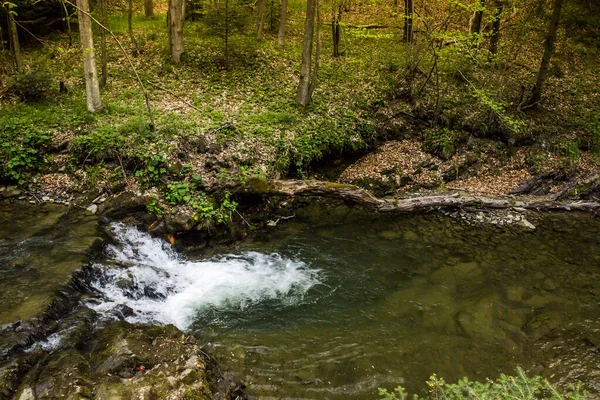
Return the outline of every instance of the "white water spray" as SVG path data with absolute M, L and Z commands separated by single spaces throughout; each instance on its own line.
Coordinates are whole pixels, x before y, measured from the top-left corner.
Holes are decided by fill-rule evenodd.
M 198 313 L 210 309 L 248 310 L 261 301 L 277 300 L 287 305 L 299 304 L 310 288 L 319 283 L 318 270 L 310 269 L 302 262 L 284 258 L 277 254 L 268 255 L 255 252 L 250 252 L 202 261 L 189 261 L 177 254 L 168 243 L 121 223 L 111 224 L 111 229 L 120 246 L 109 246 L 108 255 L 118 266 L 102 267 L 104 277 L 94 283 L 94 287 L 102 294 L 103 302 L 90 302 L 90 307 L 101 313 L 109 313 L 120 305 L 127 306 L 134 312 L 125 319 L 131 322 L 149 322 L 165 324 L 171 323 L 184 330 L 188 328 Z

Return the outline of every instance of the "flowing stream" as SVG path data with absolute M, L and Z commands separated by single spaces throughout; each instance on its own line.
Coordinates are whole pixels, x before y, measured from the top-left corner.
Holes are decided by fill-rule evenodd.
M 470 225 L 458 218 L 435 213 L 406 216 L 363 216 L 344 210 L 340 215 L 333 209 L 309 218 L 297 218 L 255 233 L 237 246 L 178 254 L 168 243 L 119 222 L 107 227 L 112 242 L 105 247 L 104 257 L 96 261 L 93 288 L 97 295 L 85 297 L 85 303 L 106 319 L 125 319 L 133 323 L 172 324 L 196 336 L 217 357 L 221 368 L 245 383 L 252 399 L 376 399 L 378 387 L 392 388 L 400 384 L 423 395 L 426 380 L 433 372 L 452 382 L 464 376 L 474 379 L 496 378 L 500 373 L 512 373 L 519 364 L 531 374 L 541 374 L 563 386 L 580 381 L 597 397 L 600 387 L 600 219 L 587 214 L 568 213 L 536 214 L 528 217 L 537 227 L 534 232 L 486 225 Z M 96 225 L 43 208 L 42 217 L 32 210 L 0 215 L 15 226 L 1 225 L 0 250 L 3 271 L 0 298 L 3 319 L 26 318 L 33 307 L 37 311 L 52 290 L 49 282 L 64 281 L 84 256 L 78 242 L 98 240 Z M 45 343 L 49 347 L 61 338 L 52 336 Z
M 167 243 L 119 223 L 110 227 L 119 244 L 109 247 L 102 277 L 95 285 L 105 298 L 90 305 L 110 318 L 121 305 L 126 319 L 135 322 L 171 323 L 194 334 L 218 355 L 221 366 L 248 385 L 249 394 L 257 398 L 356 399 L 377 398 L 377 388 L 403 384 L 410 390 L 423 393 L 424 381 L 434 372 L 451 382 L 464 376 L 474 379 L 496 378 L 499 373 L 513 373 L 517 365 L 564 385 L 582 380 L 589 390 L 596 393 L 600 390 L 600 306 L 600 221 L 586 214 L 549 214 L 538 217 L 536 232 L 467 225 L 455 219 L 437 214 L 381 219 L 377 218 L 313 223 L 292 222 L 254 235 L 233 249 L 219 250 L 215 257 L 178 255 Z

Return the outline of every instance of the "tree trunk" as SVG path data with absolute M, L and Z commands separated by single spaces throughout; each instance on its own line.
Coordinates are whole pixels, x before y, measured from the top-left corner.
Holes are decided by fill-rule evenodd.
M 100 96 L 99 85 L 96 66 L 95 53 L 93 45 L 93 36 L 90 16 L 85 13 L 89 13 L 89 5 L 88 0 L 77 0 L 79 29 L 81 45 L 82 45 L 84 68 L 86 91 L 87 109 L 91 112 L 96 112 L 100 110 L 102 106 Z
M 335 7 L 335 3 L 333 3 L 332 16 L 332 26 L 333 48 L 333 57 L 338 57 L 341 55 L 339 47 L 340 43 L 341 28 L 340 23 L 341 18 L 343 9 L 343 4 L 340 5 L 336 13 Z
M 496 55 L 498 51 L 498 46 L 500 38 L 500 29 L 501 17 L 503 12 L 504 6 L 504 0 L 496 0 L 496 5 L 493 17 L 492 27 L 492 31 L 490 39 L 490 48 L 489 50 L 492 55 Z
M 414 6 L 414 0 L 404 0 L 405 6 L 405 15 L 404 30 L 404 34 L 403 38 L 406 43 L 412 43 L 413 39 L 413 28 Z
M 388 212 L 397 213 L 432 210 L 443 208 L 450 209 L 465 207 L 471 207 L 497 209 L 522 208 L 536 210 L 591 211 L 600 210 L 600 203 L 591 201 L 582 201 L 566 202 L 554 201 L 546 197 L 530 198 L 522 200 L 518 199 L 495 199 L 477 196 L 452 194 L 417 197 L 402 199 L 376 198 L 369 192 L 354 185 L 312 180 L 268 180 L 253 178 L 235 192 L 240 193 L 268 196 L 286 196 L 295 197 L 308 196 L 327 197 L 346 200 L 353 203 L 372 208 L 380 212 Z
M 480 34 L 482 29 L 483 12 L 485 5 L 485 0 L 478 0 L 478 9 L 474 13 L 471 19 L 471 23 L 469 29 L 470 34 Z
M 132 52 L 134 55 L 138 55 L 137 43 L 136 42 L 133 31 L 132 23 L 133 13 L 133 0 L 128 0 L 128 31 L 132 45 Z
M 267 0 L 258 0 L 257 17 L 257 19 L 256 34 L 258 38 L 262 38 L 263 37 L 263 33 L 264 23 L 266 11 Z
M 106 33 L 105 29 L 100 29 L 101 43 L 101 74 L 100 83 L 101 87 L 106 86 L 107 82 L 108 75 L 107 70 L 107 48 Z M 99 0 L 100 21 L 104 27 L 108 27 L 108 21 L 106 9 L 106 0 Z
M 172 62 L 175 64 L 179 64 L 181 60 L 181 56 L 184 52 L 183 39 L 183 31 L 185 11 L 185 0 L 169 0 L 168 5 L 169 10 L 167 16 L 168 22 L 169 44 Z
M 296 101 L 303 107 L 307 106 L 311 99 L 310 82 L 311 78 L 312 56 L 316 6 L 317 0 L 307 0 L 307 8 L 303 44 L 302 62 L 301 66 L 300 77 L 296 98 Z
M 153 1 L 154 0 L 145 0 L 144 3 L 145 18 L 148 19 L 152 19 L 154 18 Z
M 544 44 L 544 52 L 542 58 L 541 63 L 536 82 L 532 90 L 532 94 L 527 105 L 531 108 L 536 107 L 540 101 L 544 84 L 546 79 L 551 58 L 554 51 L 559 23 L 564 0 L 554 0 L 553 7 L 553 11 Z
M 5 5 L 5 9 L 7 13 L 8 17 L 8 28 L 9 42 L 14 64 L 17 71 L 21 72 L 22 68 L 22 64 L 20 47 L 17 28 L 11 8 L 7 5 Z
M 285 34 L 287 11 L 288 0 L 282 0 L 279 31 L 278 34 L 278 43 L 279 47 L 284 45 Z

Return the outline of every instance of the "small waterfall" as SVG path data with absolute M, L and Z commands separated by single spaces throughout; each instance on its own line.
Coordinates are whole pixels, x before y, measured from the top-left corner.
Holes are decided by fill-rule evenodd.
M 283 257 L 277 254 L 264 254 L 256 252 L 248 252 L 238 255 L 228 255 L 201 261 L 191 261 L 177 253 L 168 243 L 122 223 L 113 223 L 110 229 L 119 244 L 107 247 L 108 261 L 105 265 L 95 265 L 101 272 L 99 277 L 92 285 L 101 295 L 101 300 L 96 299 L 89 301 L 89 306 L 104 315 L 110 315 L 116 309 L 126 309 L 125 319 L 131 322 L 173 324 L 182 329 L 187 329 L 197 316 L 210 310 L 251 310 L 253 306 L 265 301 L 276 301 L 284 305 L 295 305 L 301 303 L 309 289 L 319 283 L 319 271 L 308 267 L 305 263 Z

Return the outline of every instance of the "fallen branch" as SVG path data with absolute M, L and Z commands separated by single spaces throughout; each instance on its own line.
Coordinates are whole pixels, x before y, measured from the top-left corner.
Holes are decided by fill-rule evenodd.
M 553 201 L 547 198 L 541 198 L 528 200 L 512 199 L 495 199 L 477 196 L 462 196 L 456 193 L 445 195 L 426 196 L 404 199 L 383 199 L 375 197 L 369 192 L 354 185 L 312 180 L 308 181 L 294 180 L 267 180 L 258 178 L 251 180 L 237 192 L 241 193 L 276 196 L 311 196 L 337 198 L 349 201 L 364 206 L 371 207 L 380 212 L 404 212 L 423 211 L 438 208 L 448 208 L 471 207 L 499 209 L 518 208 L 545 211 L 557 210 L 572 211 L 589 211 L 600 210 L 600 203 L 579 201 L 571 202 L 565 202 Z
M 368 29 L 366 30 L 373 29 L 383 29 L 391 27 L 389 26 L 391 25 L 377 24 L 360 25 L 344 24 L 344 27 L 351 29 Z

